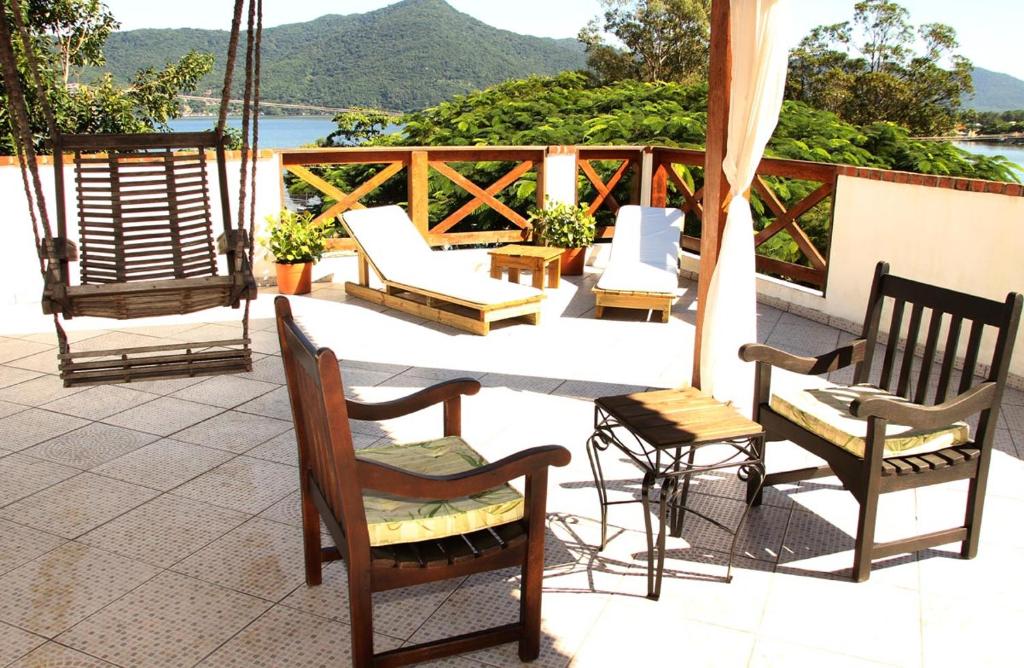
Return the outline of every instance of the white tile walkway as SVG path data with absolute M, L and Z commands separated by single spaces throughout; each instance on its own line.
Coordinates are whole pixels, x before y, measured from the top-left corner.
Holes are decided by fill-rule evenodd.
M 1024 505 L 1024 393 L 1009 391 L 998 436 L 980 556 L 967 562 L 940 548 L 877 566 L 868 584 L 843 580 L 852 560 L 853 499 L 829 479 L 772 490 L 748 521 L 733 583 L 721 582 L 728 536 L 701 520 L 688 518 L 683 538 L 671 539 L 661 602 L 645 600 L 645 547 L 639 506 L 613 508 L 610 544 L 599 554 L 596 497 L 584 449 L 596 396 L 682 384 L 689 378 L 693 335 L 692 284 L 667 325 L 644 322 L 637 312 L 613 312 L 608 320 L 594 320 L 591 274 L 548 293 L 542 325 L 500 324 L 485 339 L 345 298 L 338 284 L 319 285 L 313 296 L 293 299 L 294 310 L 318 342 L 336 349 L 350 394 L 367 401 L 385 400 L 449 377 L 480 378 L 483 391 L 464 400 L 464 435 L 491 459 L 534 444 L 560 443 L 572 450 L 573 463 L 552 472 L 541 666 L 674 665 L 711 666 L 923 666 L 1016 664 L 1015 632 L 1024 622 L 1024 545 L 1019 527 Z M 327 565 L 322 587 L 303 585 L 294 436 L 273 330 L 271 293 L 254 306 L 253 328 L 260 340 L 253 372 L 243 376 L 163 381 L 65 391 L 56 377 L 54 340 L 35 309 L 13 308 L 0 333 L 0 666 L 342 666 L 350 660 L 343 564 Z M 383 649 L 512 620 L 518 606 L 517 574 L 507 571 L 380 594 L 375 599 L 376 644 Z M 77 345 L 93 348 L 234 335 L 236 311 L 140 322 L 74 320 L 69 326 Z M 962 512 L 963 486 L 949 486 L 886 496 L 881 510 L 880 537 L 954 524 Z M 762 305 L 759 309 L 759 339 L 809 355 L 832 348 L 849 334 Z M 356 447 L 440 435 L 440 412 L 430 409 L 422 415 L 354 427 Z M 741 488 L 735 478 L 721 476 L 697 481 L 695 502 L 730 517 L 739 513 Z M 618 499 L 638 494 L 638 474 L 628 463 L 606 458 L 606 474 Z M 516 666 L 514 645 L 444 661 L 449 666 Z M 771 454 L 776 465 L 803 458 L 781 443 Z

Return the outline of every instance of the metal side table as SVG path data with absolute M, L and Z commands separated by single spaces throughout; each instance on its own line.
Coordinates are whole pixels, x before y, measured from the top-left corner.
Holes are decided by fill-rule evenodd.
M 674 537 L 681 536 L 685 514 L 689 511 L 733 535 L 725 581 L 731 581 L 731 571 L 738 535 L 764 478 L 764 430 L 762 426 L 744 417 L 736 410 L 693 388 L 682 388 L 600 398 L 595 401 L 595 429 L 587 443 L 587 450 L 601 506 L 601 550 L 605 547 L 607 536 L 607 508 L 612 505 L 641 502 L 643 506 L 648 550 L 648 598 L 659 599 L 664 566 L 666 529 L 667 522 Z M 696 474 L 736 467 L 739 479 L 749 481 L 747 504 L 737 526 L 731 527 L 686 505 L 692 476 Z M 640 500 L 609 501 L 599 455 L 611 447 L 624 454 L 644 472 Z M 658 508 L 659 532 L 655 546 L 651 517 L 650 490 L 658 483 L 660 487 Z M 696 463 L 697 450 L 715 444 L 729 445 L 710 462 Z

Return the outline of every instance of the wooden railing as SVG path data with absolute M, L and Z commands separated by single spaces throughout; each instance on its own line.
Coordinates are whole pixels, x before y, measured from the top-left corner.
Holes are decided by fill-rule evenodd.
M 762 209 L 761 219 L 771 220 L 755 233 L 755 248 L 762 250 L 765 244 L 783 234 L 788 235 L 798 252 L 799 262 L 787 261 L 757 253 L 756 265 L 759 272 L 779 276 L 818 288 L 824 288 L 827 273 L 829 244 L 838 166 L 833 164 L 766 158 L 760 163 L 752 186 L 751 201 Z M 698 226 L 703 217 L 703 194 L 701 186 L 705 153 L 696 150 L 663 148 L 653 148 L 651 202 L 653 206 L 679 206 Z M 801 224 L 801 219 L 813 211 L 819 217 L 816 243 Z M 700 252 L 700 238 L 695 234 L 683 234 L 683 248 L 692 252 Z M 697 226 L 689 224 L 688 232 Z M 765 179 L 773 179 L 774 187 Z M 687 169 L 691 178 L 684 178 Z
M 622 204 L 637 203 L 641 201 L 641 187 L 643 176 L 643 147 L 623 146 L 599 147 L 581 146 L 577 148 L 578 186 L 578 197 L 586 202 L 589 214 L 600 214 L 603 209 L 614 216 Z M 614 226 L 610 224 L 599 224 L 596 235 L 597 239 L 610 239 L 614 233 Z M 602 167 L 606 168 L 607 175 L 601 175 Z M 626 198 L 621 203 L 619 198 Z
M 405 204 L 411 218 L 430 244 L 453 246 L 520 242 L 529 238 L 528 208 L 544 203 L 544 166 L 549 147 L 370 147 L 288 150 L 280 152 L 283 168 L 316 190 L 326 201 L 317 222 L 328 222 L 350 209 L 365 207 L 363 201 L 388 183 L 393 191 L 396 180 L 405 171 L 405 187 L 385 203 Z M 761 224 L 755 235 L 758 271 L 823 289 L 827 273 L 833 199 L 839 165 L 777 159 L 762 160 L 753 184 L 751 198 Z M 614 215 L 622 204 L 648 202 L 654 206 L 677 206 L 687 214 L 687 226 L 682 240 L 685 250 L 699 252 L 699 235 L 703 212 L 702 192 L 704 152 L 687 149 L 628 146 L 577 146 L 576 196 L 599 218 L 598 240 L 612 238 Z M 329 166 L 362 165 L 370 167 L 361 182 L 352 184 L 347 192 L 327 180 L 321 172 Z M 491 173 L 499 175 L 489 184 L 473 183 L 458 167 L 467 163 L 492 165 Z M 506 197 L 509 188 L 525 180 L 536 181 L 534 197 Z M 449 199 L 446 211 L 437 205 L 438 192 L 454 189 L 460 197 Z M 484 211 L 490 211 L 489 229 L 475 229 L 474 220 Z M 352 241 L 341 238 L 333 247 L 354 249 Z M 776 255 L 785 254 L 786 260 L 764 255 L 772 245 Z
M 528 206 L 511 207 L 499 198 L 502 192 L 529 174 L 536 180 L 535 196 L 529 204 L 543 205 L 543 166 L 546 147 L 415 147 L 405 148 L 368 147 L 288 150 L 280 152 L 283 169 L 315 188 L 330 204 L 316 218 L 317 223 L 327 223 L 348 210 L 364 208 L 362 200 L 404 171 L 406 175 L 405 196 L 389 203 L 406 205 L 409 216 L 432 245 L 468 245 L 519 242 L 529 237 Z M 366 165 L 380 168 L 349 192 L 345 192 L 315 172 L 321 167 L 345 165 Z M 431 175 L 442 179 L 468 195 L 457 209 L 431 220 Z M 457 170 L 459 163 L 506 163 L 512 166 L 488 186 L 475 183 Z M 464 231 L 459 226 L 482 208 L 490 209 L 506 223 L 503 229 Z M 331 245 L 334 249 L 354 249 L 354 241 L 342 239 Z

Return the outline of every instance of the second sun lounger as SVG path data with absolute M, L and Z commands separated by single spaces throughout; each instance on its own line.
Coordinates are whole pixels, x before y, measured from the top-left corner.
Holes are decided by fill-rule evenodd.
M 645 207 L 630 205 L 621 207 L 617 215 L 609 263 L 594 289 L 596 304 L 596 317 L 601 318 L 606 307 L 633 308 L 660 312 L 661 322 L 668 323 L 671 306 L 677 298 L 678 286 L 678 262 L 683 215 L 679 209 Z
M 358 283 L 346 282 L 346 292 L 357 297 L 480 335 L 486 335 L 493 321 L 524 316 L 531 324 L 539 324 L 543 292 L 531 287 L 505 282 L 456 266 L 441 253 L 433 251 L 402 208 L 397 205 L 349 211 L 343 214 L 343 224 L 356 243 L 360 255 Z M 372 267 L 384 286 L 383 290 L 370 287 L 368 267 Z

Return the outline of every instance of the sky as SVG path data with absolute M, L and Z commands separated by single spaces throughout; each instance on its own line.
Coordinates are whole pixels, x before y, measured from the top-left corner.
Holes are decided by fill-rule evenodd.
M 908 9 L 912 24 L 939 22 L 950 24 L 956 29 L 961 45 L 960 51 L 978 66 L 1024 79 L 1024 59 L 1020 43 L 1024 21 L 1024 0 L 899 0 Z M 447 0 L 457 9 L 496 27 L 520 33 L 548 37 L 574 37 L 585 23 L 600 13 L 600 2 L 594 0 Z M 152 2 L 148 0 L 104 0 L 124 29 L 168 27 L 186 27 L 228 30 L 233 3 L 229 0 L 174 0 L 170 2 Z M 325 14 L 361 13 L 392 4 L 393 0 L 264 0 L 265 26 L 308 21 Z M 793 28 L 798 38 L 817 25 L 842 21 L 851 18 L 854 0 L 792 0 Z

